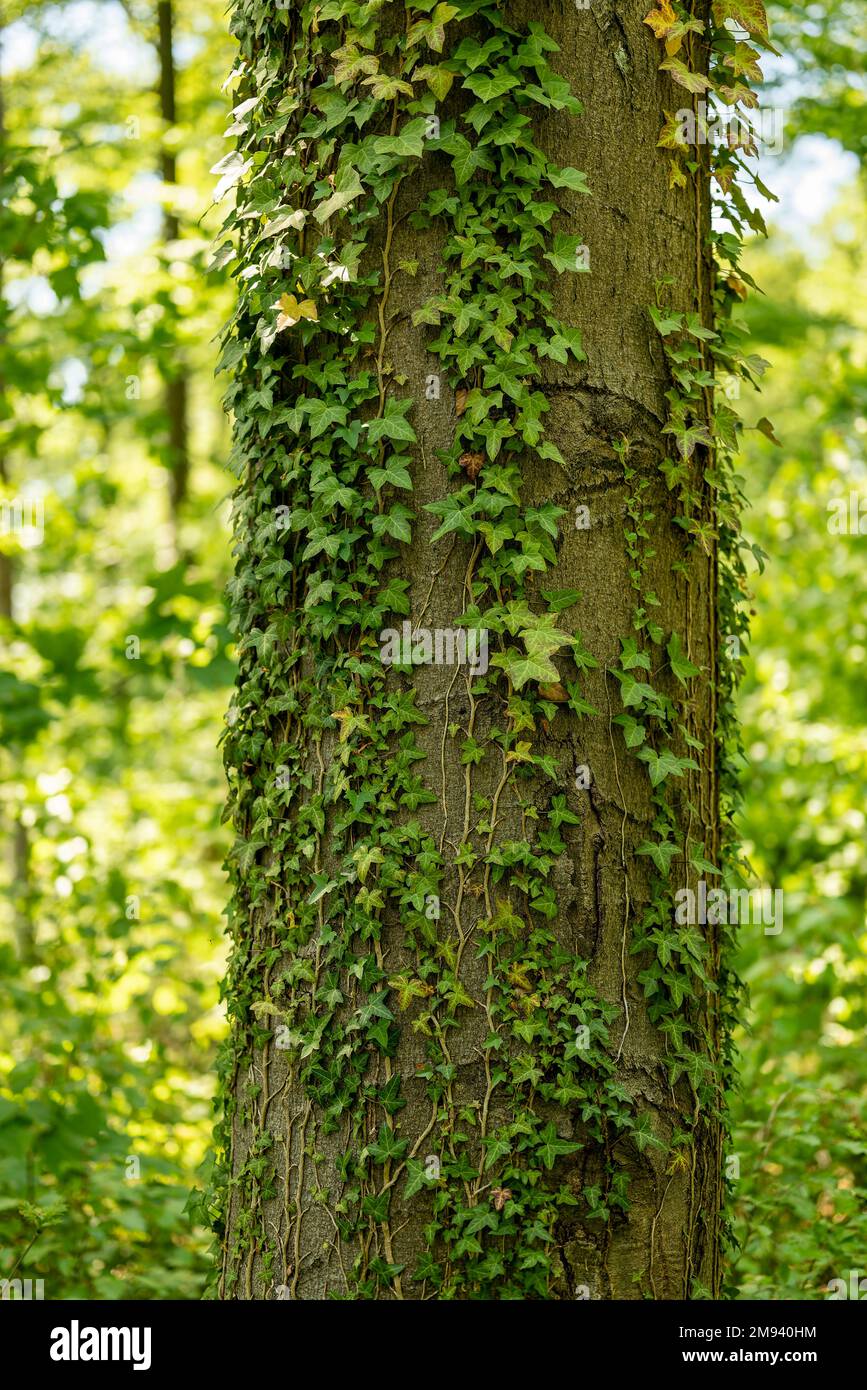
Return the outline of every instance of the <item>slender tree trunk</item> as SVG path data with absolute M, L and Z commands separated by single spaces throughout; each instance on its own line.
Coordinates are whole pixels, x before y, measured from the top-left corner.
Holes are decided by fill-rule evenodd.
M 31 910 L 30 846 L 28 832 L 17 811 L 8 811 L 8 857 L 10 877 L 10 895 L 15 914 L 16 936 L 21 959 L 30 963 L 34 954 L 34 925 Z M 4 550 L 0 550 L 0 618 L 11 624 L 14 617 L 15 570 L 12 556 Z M 0 81 L 0 148 L 5 166 L 5 94 Z M 5 490 L 10 481 L 7 459 L 4 452 L 0 451 L 0 486 Z M 0 311 L 3 320 L 0 329 L 0 353 L 7 350 L 5 325 L 6 307 L 4 302 Z M 0 405 L 5 406 L 6 382 L 2 363 L 0 363 Z M 0 258 L 0 299 L 4 293 L 4 261 Z M 7 418 L 4 408 L 0 413 L 0 418 Z
M 715 541 L 698 545 L 678 522 L 683 498 L 666 483 L 673 378 L 648 306 L 712 317 L 706 182 L 672 187 L 659 129 L 677 98 L 639 4 L 516 2 L 446 23 L 443 45 L 415 40 L 403 5 L 389 3 L 368 42 L 291 4 L 285 25 L 238 31 L 248 73 L 237 98 L 260 97 L 254 120 L 265 126 L 289 91 L 301 105 L 287 131 L 242 145 L 286 160 L 282 210 L 309 209 L 282 276 L 243 302 L 228 346 L 236 427 L 239 684 L 226 737 L 234 827 L 233 961 L 226 989 L 232 1032 L 224 1067 L 222 1298 L 684 1298 L 719 1293 L 723 1152 L 719 943 L 713 926 L 698 926 L 693 971 L 675 926 L 673 894 L 719 854 Z M 338 128 L 330 75 L 343 62 L 341 94 L 360 103 L 377 92 L 372 53 L 389 73 L 413 50 L 427 66 L 453 58 L 461 75 L 433 105 L 442 136 L 382 179 L 366 222 L 364 192 L 317 220 L 317 200 L 351 190 L 345 145 L 375 135 L 387 143 L 419 115 L 387 92 L 367 125 Z M 511 56 L 535 24 L 559 46 L 541 54 L 581 101 L 583 112 L 535 99 L 497 105 L 498 56 L 469 65 L 460 46 L 507 38 Z M 476 148 L 475 97 L 510 131 L 461 182 L 462 140 Z M 461 618 L 487 630 L 490 664 L 438 660 Z M 680 459 L 700 521 L 713 519 L 703 442 Z M 435 299 L 449 294 L 479 305 L 491 325 L 508 302 L 518 308 L 497 341 Z M 583 170 L 591 195 L 572 177 L 536 188 L 512 149 L 532 140 L 526 161 Z M 414 661 L 384 665 L 385 629 L 429 630 L 434 657 L 417 636 Z M 317 284 L 305 267 L 319 245 L 361 288 Z M 398 500 L 412 507 L 411 539 L 396 520 L 382 565 L 373 544 Z M 406 398 L 414 438 L 383 434 L 379 452 L 367 442 Z M 542 352 L 559 324 L 580 329 L 584 355 Z M 483 497 L 474 519 L 447 529 L 449 498 Z M 282 291 L 285 325 L 269 340 L 256 323 Z M 412 490 L 378 481 L 395 453 L 411 474 Z M 558 211 L 523 240 L 525 210 L 553 201 Z M 478 247 L 542 266 L 540 276 L 481 258 Z M 248 221 L 243 265 L 263 262 L 265 250 Z M 362 325 L 353 360 L 340 326 L 345 311 Z M 547 449 L 520 415 L 540 405 Z M 556 241 L 581 273 L 541 259 Z M 677 770 L 654 786 L 648 773 L 669 753 Z M 553 92 L 540 68 L 524 67 L 520 82 Z M 373 392 L 344 390 L 344 361 L 351 381 L 372 377 Z M 527 180 L 511 206 L 490 191 Z M 502 449 L 484 431 L 491 419 L 505 421 Z M 322 495 L 331 468 L 347 492 Z M 336 408 L 321 430 L 315 398 Z M 316 187 L 298 170 L 321 158 Z M 367 544 L 366 559 L 345 563 L 350 546 Z M 364 246 L 356 271 L 348 242 Z
M 166 367 L 164 374 L 165 410 L 168 428 L 169 492 L 170 513 L 175 531 L 179 524 L 180 513 L 188 492 L 190 467 L 188 444 L 188 388 L 185 368 L 179 349 L 177 360 Z M 158 0 L 158 40 L 160 112 L 164 133 L 174 126 L 176 119 L 176 86 L 173 47 L 173 9 L 171 0 Z M 178 182 L 175 154 L 162 138 L 160 153 L 160 170 L 163 183 L 167 189 Z M 179 222 L 176 214 L 167 209 L 163 222 L 163 238 L 167 246 L 179 237 Z

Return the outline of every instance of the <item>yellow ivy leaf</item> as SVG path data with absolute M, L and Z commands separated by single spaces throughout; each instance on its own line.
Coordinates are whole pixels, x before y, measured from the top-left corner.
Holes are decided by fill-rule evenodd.
M 737 24 L 752 34 L 767 39 L 769 30 L 764 0 L 713 0 L 713 17 L 716 24 L 722 26 L 729 17 Z
M 332 712 L 331 717 L 338 721 L 340 725 L 340 732 L 339 741 L 342 743 L 346 741 L 349 735 L 351 726 L 349 722 L 352 718 L 352 711 L 348 708 L 344 708 Z
M 670 0 L 662 0 L 659 8 L 650 12 L 645 18 L 643 22 L 650 26 L 657 38 L 662 39 L 675 27 L 678 21 Z
M 673 159 L 670 167 L 669 174 L 669 188 L 679 187 L 683 188 L 687 186 L 686 176 L 679 162 Z
M 281 312 L 278 316 L 277 323 L 278 331 L 290 326 L 302 319 L 318 321 L 318 312 L 316 304 L 310 299 L 301 300 L 300 304 L 294 295 L 285 293 L 279 299 L 278 304 Z
M 694 32 L 700 34 L 704 32 L 704 25 L 702 21 L 690 19 L 685 21 L 678 21 L 668 34 L 665 41 L 666 52 L 668 56 L 675 56 L 680 49 L 687 35 Z
M 711 85 L 709 79 L 699 72 L 694 72 L 680 59 L 676 57 L 668 57 L 660 66 L 661 70 L 669 72 L 672 79 L 691 93 L 704 93 Z
M 666 120 L 657 143 L 658 147 L 670 149 L 684 149 L 688 146 L 684 133 L 682 123 L 675 114 L 665 111 Z

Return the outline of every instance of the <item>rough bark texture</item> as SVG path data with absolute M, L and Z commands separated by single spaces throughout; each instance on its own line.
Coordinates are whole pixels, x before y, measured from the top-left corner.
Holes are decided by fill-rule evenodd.
M 590 275 L 551 277 L 558 316 L 581 329 L 588 361 L 580 366 L 547 364 L 543 386 L 553 404 L 546 428 L 567 464 L 527 462 L 524 501 L 531 506 L 552 499 L 565 510 L 557 570 L 539 577 L 538 588 L 577 588 L 583 597 L 569 616 L 601 665 L 584 677 L 584 692 L 600 715 L 580 720 L 566 710 L 535 738 L 534 751 L 555 754 L 564 775 L 560 786 L 543 777 L 520 784 L 523 800 L 542 808 L 560 791 L 581 823 L 562 827 L 568 851 L 555 862 L 556 937 L 567 951 L 590 961 L 589 979 L 600 995 L 620 1010 L 610 1032 L 620 1081 L 663 1139 L 694 1122 L 695 1097 L 684 1079 L 670 1087 L 663 1063 L 666 1041 L 649 1018 L 638 975 L 643 956 L 630 953 L 632 925 L 648 897 L 649 860 L 635 855 L 654 818 L 646 767 L 628 753 L 610 718 L 622 709 L 611 675 L 636 607 L 624 537 L 629 486 L 613 445 L 624 436 L 630 441 L 629 464 L 651 483 L 647 586 L 660 597 L 657 615 L 665 630 L 688 634 L 689 657 L 706 675 L 695 687 L 692 728 L 706 742 L 701 771 L 686 779 L 710 854 L 717 843 L 717 794 L 713 764 L 714 566 L 701 552 L 689 554 L 658 464 L 671 449 L 664 436 L 670 374 L 648 313 L 659 277 L 671 276 L 670 304 L 709 317 L 710 268 L 703 245 L 708 221 L 706 195 L 669 186 L 668 162 L 656 147 L 665 108 L 677 103 L 669 78 L 658 71 L 658 46 L 644 20 L 648 0 L 594 0 L 590 8 L 526 2 L 504 7 L 515 27 L 539 20 L 561 48 L 552 61 L 585 105 L 581 117 L 548 113 L 533 129 L 551 160 L 586 171 L 592 197 L 563 190 L 564 225 L 589 247 Z M 605 1157 L 593 1143 L 557 1162 L 556 1174 L 579 1199 L 556 1224 L 557 1271 L 549 1296 L 559 1299 L 689 1298 L 698 1282 L 713 1293 L 719 1290 L 720 1125 L 700 1117 L 688 1164 L 673 1163 L 671 1151 L 620 1145 L 616 1158 L 629 1175 L 629 1212 L 615 1212 L 607 1223 L 589 1220 L 580 1195 L 587 1186 L 606 1187 Z M 235 1189 L 228 1208 L 223 1296 L 322 1298 L 346 1293 L 332 1210 L 343 1187 L 336 1158 L 346 1147 L 346 1132 L 326 1133 L 287 1056 L 266 1042 L 235 1074 L 232 1171 L 241 1172 L 255 1134 L 269 1130 L 278 1177 L 260 1212 L 277 1254 L 265 1262 L 261 1245 L 241 1249 L 238 1236 L 251 1212 L 242 1186 Z M 445 386 L 440 401 L 425 401 L 423 381 L 436 368 L 410 312 L 441 289 L 437 232 L 414 233 L 403 216 L 444 179 L 444 162 L 432 157 L 402 184 L 395 208 L 390 260 L 418 259 L 418 277 L 395 282 L 389 307 L 397 312 L 387 351 L 416 394 L 415 533 L 395 571 L 410 579 L 412 623 L 448 629 L 466 605 L 467 546 L 450 536 L 430 545 L 437 521 L 422 509 L 453 487 L 436 458 L 455 435 L 455 399 Z M 480 741 L 493 721 L 490 705 L 474 706 L 467 674 L 449 666 L 418 666 L 411 677 L 428 724 L 417 731 L 423 777 L 442 800 L 416 813 L 451 863 L 444 885 L 442 927 L 465 937 L 460 976 L 469 995 L 483 1000 L 486 963 L 476 956 L 475 925 L 487 908 L 488 890 L 453 863 L 472 817 L 465 774 L 446 732 L 451 722 L 473 723 Z M 503 1118 L 483 1060 L 486 1014 L 481 1007 L 464 1010 L 462 1026 L 448 1038 L 456 1073 L 453 1106 L 485 1107 L 489 1127 Z M 403 1079 L 399 1131 L 424 1158 L 432 1107 L 414 1073 L 425 1064 L 424 1038 L 403 1023 L 395 1057 L 373 1059 L 381 1085 L 393 1071 Z M 410 1271 L 426 1248 L 430 1203 L 423 1192 L 409 1204 L 395 1203 L 378 1239 L 383 1258 Z M 379 952 L 390 975 L 413 967 L 398 916 L 386 914 Z M 510 785 L 498 803 L 497 843 L 522 837 L 522 811 Z M 317 779 L 335 754 L 337 734 L 327 733 L 306 754 Z M 499 769 L 483 765 L 473 773 L 472 793 L 496 797 Z M 404 1274 L 380 1297 L 435 1297 Z M 261 968 L 263 998 L 285 960 Z M 245 1098 L 251 1082 L 261 1088 L 255 1125 Z M 589 507 L 590 529 L 577 529 L 571 520 L 580 505 Z M 567 1130 L 551 1108 L 559 1134 L 583 1135 L 579 1114 Z M 589 766 L 590 788 L 578 789 L 573 769 Z M 489 1181 L 477 1181 L 475 1200 L 490 1201 Z M 240 937 L 254 928 L 242 919 L 235 926 Z M 383 1116 L 371 1113 L 371 1140 Z

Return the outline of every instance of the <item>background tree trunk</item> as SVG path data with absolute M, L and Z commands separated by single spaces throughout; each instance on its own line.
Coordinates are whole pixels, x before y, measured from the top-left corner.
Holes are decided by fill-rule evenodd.
M 579 235 L 590 274 L 547 274 L 556 319 L 580 327 L 586 361 L 540 359 L 546 435 L 563 460 L 519 448 L 523 514 L 553 501 L 561 510 L 556 561 L 511 591 L 542 613 L 545 591 L 577 589 L 581 597 L 557 618 L 598 664 L 556 653 L 559 681 L 513 689 L 493 665 L 485 680 L 443 663 L 383 672 L 383 698 L 365 703 L 363 662 L 378 654 L 362 624 L 310 643 L 303 616 L 305 573 L 332 574 L 322 554 L 304 560 L 308 531 L 262 533 L 277 504 L 295 507 L 302 482 L 278 491 L 274 458 L 311 468 L 303 443 L 275 423 L 262 445 L 252 429 L 251 393 L 268 381 L 275 411 L 317 388 L 291 372 L 307 351 L 277 338 L 277 373 L 250 352 L 229 395 L 238 423 L 238 576 L 233 595 L 241 653 L 239 689 L 226 741 L 238 837 L 232 926 L 236 948 L 226 992 L 234 1030 L 225 1061 L 227 1197 L 221 1297 L 680 1298 L 719 1293 L 723 1131 L 715 1077 L 722 1041 L 715 995 L 689 976 L 696 994 L 663 1008 L 638 977 L 655 953 L 634 943 L 672 925 L 671 892 L 696 880 L 696 847 L 715 860 L 720 844 L 715 751 L 716 557 L 673 522 L 681 504 L 663 477 L 672 376 L 648 306 L 711 317 L 708 195 L 702 179 L 670 188 L 669 159 L 656 147 L 666 111 L 693 101 L 663 73 L 644 3 L 526 3 L 501 6 L 502 22 L 524 35 L 535 21 L 560 45 L 550 62 L 584 104 L 583 114 L 529 105 L 534 141 L 552 163 L 582 169 L 592 194 L 560 187 L 552 232 Z M 482 542 L 454 532 L 432 541 L 442 518 L 423 509 L 462 488 L 475 464 L 447 472 L 466 405 L 431 346 L 438 328 L 413 324 L 413 313 L 443 291 L 443 228 L 411 218 L 432 189 L 451 185 L 451 160 L 434 148 L 417 160 L 369 226 L 361 270 L 379 277 L 367 318 L 378 330 L 355 370 L 378 372 L 380 397 L 362 417 L 383 416 L 383 400 L 412 395 L 412 538 L 371 582 L 372 593 L 396 576 L 407 580 L 411 626 L 448 630 L 472 604 L 490 604 Z M 687 730 L 698 766 L 654 793 L 646 765 L 624 741 L 621 651 L 631 638 L 653 667 L 632 667 L 678 708 L 670 746 L 685 757 Z M 285 31 L 266 31 L 255 41 L 260 74 L 282 60 L 282 91 L 317 92 L 294 84 L 304 25 L 294 5 Z M 409 804 L 375 776 L 396 757 L 409 728 L 422 756 L 410 769 L 435 799 Z M 645 849 L 658 840 L 662 791 L 680 852 L 666 881 Z M 447 23 L 443 55 L 424 49 L 423 62 L 446 60 L 468 34 L 483 41 L 494 24 L 483 12 L 467 24 Z M 394 730 L 384 700 L 413 690 L 423 722 Z M 672 633 L 701 677 L 679 683 L 665 654 Z M 706 519 L 712 508 L 700 446 L 686 462 Z M 471 101 L 458 82 L 435 110 L 445 124 Z M 700 926 L 708 977 L 720 970 L 715 930 Z M 668 1064 L 677 1050 L 708 1059 L 690 1075 Z M 407 23 L 403 5 L 385 5 L 385 25 L 401 36 Z M 279 553 L 294 566 L 282 589 L 265 563 Z M 425 380 L 440 375 L 440 399 L 426 399 Z M 577 685 L 595 713 L 565 699 Z M 270 113 L 268 81 L 238 96 L 260 95 Z M 480 373 L 467 371 L 463 390 L 483 385 Z M 491 634 L 491 655 L 515 639 Z M 306 254 L 322 229 L 308 220 Z M 253 54 L 253 39 L 241 26 L 242 53 Z M 480 486 L 496 464 L 481 455 Z M 340 875 L 354 861 L 358 880 L 346 885 Z M 372 630 L 402 624 L 392 612 Z M 318 59 L 322 81 L 337 60 Z
M 190 465 L 188 446 L 188 381 L 180 344 L 177 344 L 177 360 L 166 364 L 164 371 L 164 389 L 165 411 L 168 427 L 167 455 L 169 472 L 169 496 L 170 518 L 176 541 L 180 525 L 181 512 L 188 493 Z M 159 99 L 162 134 L 160 154 L 160 174 L 168 197 L 177 181 L 177 163 L 173 147 L 167 143 L 176 121 L 176 80 L 173 45 L 173 9 L 171 0 L 159 0 L 157 8 L 158 28 L 157 50 L 159 63 Z M 179 220 L 175 212 L 167 207 L 163 219 L 163 238 L 166 248 L 167 259 L 171 260 L 171 244 L 180 236 Z

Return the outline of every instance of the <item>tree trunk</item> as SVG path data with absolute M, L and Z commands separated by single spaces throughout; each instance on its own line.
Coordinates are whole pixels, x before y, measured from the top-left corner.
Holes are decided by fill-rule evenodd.
M 716 742 L 717 559 L 701 404 L 686 415 L 698 447 L 671 448 L 672 372 L 648 307 L 712 318 L 706 179 L 673 184 L 659 136 L 666 108 L 693 101 L 663 73 L 644 3 L 521 3 L 461 5 L 438 36 L 437 19 L 389 2 L 361 37 L 351 31 L 361 5 L 292 6 L 272 23 L 235 18 L 246 70 L 237 98 L 259 97 L 240 149 L 268 151 L 240 189 L 241 267 L 259 265 L 258 279 L 240 278 L 240 307 L 224 351 L 235 423 L 237 571 L 232 596 L 241 659 L 225 740 L 235 847 L 222 1141 L 222 1298 L 672 1299 L 719 1294 L 723 1152 L 719 930 L 702 922 L 687 940 L 675 920 L 674 891 L 695 883 L 720 852 Z M 414 99 L 383 81 L 415 58 Z M 303 207 L 309 214 L 281 232 L 275 219 Z
M 8 814 L 9 842 L 8 849 L 10 896 L 15 916 L 16 939 L 20 956 L 25 963 L 31 963 L 34 955 L 34 925 L 31 908 L 30 846 L 28 832 L 17 809 L 9 809 Z M 0 618 L 11 626 L 14 620 L 15 571 L 12 554 L 0 548 Z M 0 257 L 0 299 L 4 300 L 0 312 L 0 418 L 9 419 L 10 413 L 6 397 L 6 371 L 2 357 L 8 350 L 6 327 L 7 309 L 5 302 L 5 261 Z M 11 482 L 5 453 L 0 447 L 0 488 L 4 502 Z M 5 91 L 0 81 L 0 148 L 5 152 L 6 134 L 5 111 Z M 0 28 L 0 39 L 5 36 Z
M 188 492 L 190 464 L 188 446 L 188 392 L 185 366 L 178 345 L 177 360 L 164 366 L 164 397 L 168 435 L 169 501 L 171 522 L 176 539 L 180 523 L 180 514 Z M 167 191 L 177 183 L 176 159 L 172 148 L 166 144 L 166 135 L 176 122 L 176 87 L 173 42 L 173 9 L 171 0 L 158 0 L 158 28 L 159 92 L 160 114 L 163 127 L 160 152 L 160 175 Z M 167 249 L 179 237 L 179 222 L 176 214 L 167 208 L 163 220 L 163 239 Z

